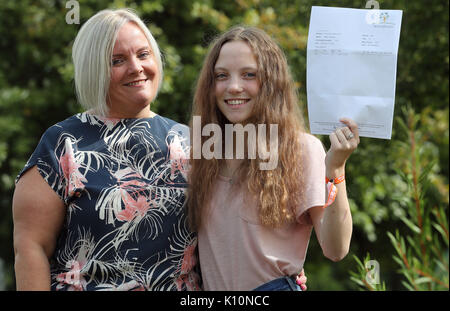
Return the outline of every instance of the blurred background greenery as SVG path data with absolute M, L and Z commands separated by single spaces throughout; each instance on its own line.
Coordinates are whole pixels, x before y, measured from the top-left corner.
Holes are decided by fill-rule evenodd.
M 133 7 L 148 24 L 164 55 L 165 71 L 163 88 L 152 108 L 157 113 L 186 124 L 189 116 L 194 84 L 209 42 L 215 35 L 233 25 L 241 23 L 257 26 L 265 30 L 279 42 L 287 55 L 300 95 L 300 104 L 306 114 L 306 48 L 309 18 L 312 5 L 358 8 L 365 8 L 366 0 L 237 0 L 233 1 L 213 0 L 80 0 L 80 24 L 66 24 L 67 1 L 51 0 L 1 0 L 0 5 L 0 290 L 14 290 L 12 231 L 11 204 L 15 177 L 30 156 L 45 129 L 81 110 L 75 99 L 71 58 L 71 45 L 81 24 L 98 11 L 106 8 Z M 335 263 L 325 259 L 314 236 L 311 240 L 305 266 L 308 279 L 308 290 L 356 290 L 364 288 L 356 279 L 364 279 L 364 267 L 354 259 L 368 255 L 379 263 L 381 281 L 387 290 L 424 289 L 448 289 L 448 218 L 449 188 L 448 184 L 449 54 L 448 48 L 449 0 L 379 0 L 380 9 L 403 9 L 403 17 L 398 58 L 395 117 L 392 140 L 362 139 L 360 146 L 347 165 L 347 180 L 354 224 L 354 228 L 350 254 L 342 261 Z M 438 208 L 441 216 L 439 224 L 425 221 L 434 217 L 428 209 Z M 394 245 L 405 235 L 408 243 L 404 254 Z M 407 251 L 408 245 L 419 254 L 413 258 L 414 251 Z M 395 256 L 405 259 L 412 258 L 413 265 L 407 260 L 397 260 Z M 328 137 L 320 137 L 328 147 Z M 407 283 L 427 285 L 408 287 Z M 420 189 L 424 178 L 428 183 Z M 395 231 L 399 240 L 393 240 Z

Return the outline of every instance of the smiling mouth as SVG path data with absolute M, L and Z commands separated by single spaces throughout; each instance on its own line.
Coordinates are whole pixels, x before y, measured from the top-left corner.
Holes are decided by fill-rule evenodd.
M 245 105 L 248 101 L 249 103 L 250 99 L 227 99 L 229 100 L 225 100 L 225 103 L 230 106 L 234 108 L 235 106 L 236 108 Z
M 124 86 L 140 86 L 145 84 L 148 79 L 140 79 L 142 80 L 138 80 L 128 83 L 124 84 Z

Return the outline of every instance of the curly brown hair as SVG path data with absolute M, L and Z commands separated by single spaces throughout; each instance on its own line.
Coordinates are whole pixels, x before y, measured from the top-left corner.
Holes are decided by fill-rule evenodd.
M 278 125 L 278 160 L 277 167 L 272 170 L 260 170 L 261 159 L 245 159 L 239 169 L 239 185 L 246 185 L 249 194 L 256 198 L 259 206 L 259 217 L 262 224 L 269 227 L 275 227 L 295 221 L 295 208 L 301 203 L 303 186 L 300 136 L 305 130 L 303 118 L 299 109 L 297 93 L 291 76 L 285 55 L 277 43 L 266 33 L 258 28 L 243 26 L 235 26 L 214 40 L 204 61 L 196 86 L 193 102 L 192 116 L 190 124 L 192 136 L 193 130 L 193 116 L 201 116 L 201 129 L 207 124 L 214 123 L 220 125 L 223 134 L 225 125 L 228 121 L 217 106 L 215 94 L 215 81 L 214 68 L 223 45 L 228 42 L 241 40 L 249 45 L 255 56 L 258 68 L 257 73 L 257 78 L 260 83 L 260 90 L 255 102 L 250 122 L 254 124 L 265 124 L 267 129 L 273 124 Z M 225 165 L 222 159 L 193 159 L 191 149 L 191 168 L 188 176 L 189 186 L 187 199 L 188 211 L 188 219 L 193 230 L 198 230 L 202 225 L 214 183 L 218 177 L 221 165 Z M 207 139 L 202 136 L 201 145 Z

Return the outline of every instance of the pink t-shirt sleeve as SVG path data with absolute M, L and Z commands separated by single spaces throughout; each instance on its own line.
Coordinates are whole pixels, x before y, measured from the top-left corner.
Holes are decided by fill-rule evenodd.
M 322 206 L 325 204 L 325 156 L 325 151 L 322 142 L 317 138 L 309 134 L 303 134 L 301 138 L 303 149 L 303 166 L 305 185 L 305 190 L 303 193 L 303 203 L 297 209 L 297 220 L 300 224 L 313 225 L 308 211 L 311 207 Z

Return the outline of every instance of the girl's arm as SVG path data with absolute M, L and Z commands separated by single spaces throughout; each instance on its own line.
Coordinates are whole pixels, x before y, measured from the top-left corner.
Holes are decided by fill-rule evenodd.
M 310 214 L 316 234 L 324 254 L 328 258 L 333 261 L 338 261 L 344 258 L 348 252 L 352 233 L 352 220 L 349 203 L 347 197 L 346 184 L 345 180 L 335 185 L 337 189 L 337 194 L 334 202 L 324 209 L 323 207 L 314 207 L 310 209 Z M 345 164 L 350 155 L 357 147 L 360 141 L 359 137 L 357 124 L 351 120 L 346 118 L 339 120 L 348 126 L 337 130 L 330 135 L 331 146 L 326 155 L 325 161 L 326 167 L 326 177 L 333 179 L 337 178 L 345 174 Z

